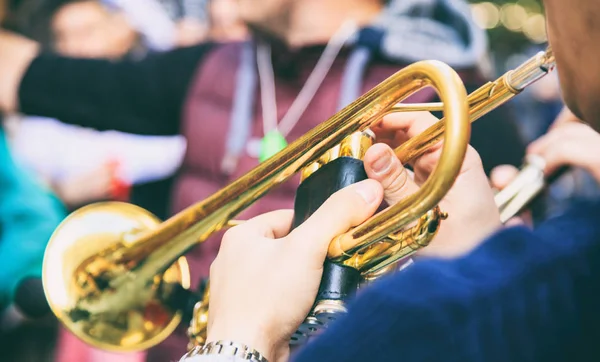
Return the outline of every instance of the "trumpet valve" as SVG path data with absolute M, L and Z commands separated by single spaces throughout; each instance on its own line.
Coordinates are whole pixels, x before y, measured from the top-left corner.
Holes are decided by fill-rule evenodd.
M 322 300 L 314 307 L 313 311 L 316 318 L 320 323 L 326 325 L 336 320 L 341 316 L 347 313 L 347 308 L 342 300 Z

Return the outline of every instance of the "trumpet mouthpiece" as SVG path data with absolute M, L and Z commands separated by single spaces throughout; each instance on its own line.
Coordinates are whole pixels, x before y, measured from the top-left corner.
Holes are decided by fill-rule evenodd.
M 530 85 L 534 83 L 555 69 L 555 59 L 553 51 L 551 47 L 548 47 L 546 51 L 540 52 L 523 64 L 509 73 L 507 79 L 508 85 L 518 92 L 523 90 Z

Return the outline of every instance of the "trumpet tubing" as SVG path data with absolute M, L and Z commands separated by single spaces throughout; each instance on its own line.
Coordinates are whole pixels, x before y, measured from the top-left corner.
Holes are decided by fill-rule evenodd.
M 370 227 L 368 222 L 336 238 L 330 245 L 328 256 L 330 260 L 359 271 L 360 277 L 358 288 L 388 273 L 397 271 L 400 263 L 415 252 L 429 244 L 436 234 L 441 222 L 449 216 L 436 205 L 424 212 L 428 208 L 418 209 L 419 216 L 412 227 L 404 228 L 405 224 L 396 223 L 396 232 L 390 232 L 382 238 L 373 238 L 373 233 L 368 234 L 364 241 L 360 239 L 360 234 L 356 231 Z M 554 61 L 551 49 L 538 54 L 516 69 L 508 72 L 494 82 L 489 82 L 468 96 L 467 100 L 470 106 L 468 112 L 469 120 L 472 122 L 510 100 L 528 86 L 554 69 Z M 515 185 L 508 188 L 496 196 L 496 201 L 501 212 L 502 222 L 506 221 L 511 211 L 515 213 L 528 202 L 541 190 L 538 184 L 532 184 L 532 176 L 543 174 L 539 160 L 530 160 Z M 291 344 L 300 344 L 311 336 L 316 334 L 339 315 L 346 312 L 343 300 L 322 300 L 317 302 L 297 332 L 292 337 Z M 445 118 L 418 136 L 411 139 L 395 150 L 402 163 L 406 164 L 423 154 L 427 149 L 440 141 L 445 129 Z M 431 103 L 429 104 L 397 104 L 386 113 L 408 111 L 441 111 L 443 103 Z M 197 313 L 191 323 L 196 323 L 200 320 L 207 320 L 209 307 L 206 301 L 198 302 Z M 325 156 L 317 165 L 311 165 L 302 172 L 309 176 L 314 174 L 331 160 Z M 205 336 L 190 335 L 193 346 L 203 345 Z M 389 231 L 382 226 L 385 220 L 392 220 L 389 216 L 380 213 L 377 217 L 381 217 L 382 221 L 370 221 L 384 230 Z M 359 152 L 349 155 L 361 159 L 365 152 Z M 413 200 L 406 203 L 414 205 Z M 328 276 L 326 267 L 324 275 Z M 302 182 L 308 178 L 303 176 Z
M 234 217 L 273 188 L 301 172 L 302 182 L 298 190 L 307 196 L 296 198 L 294 227 L 299 225 L 335 191 L 366 177 L 361 159 L 375 138 L 368 129 L 389 113 L 415 110 L 415 106 L 400 104 L 408 96 L 425 87 L 434 87 L 442 102 L 421 108 L 443 110 L 444 118 L 434 127 L 395 150 L 404 163 L 417 156 L 445 135 L 440 160 L 432 174 L 419 191 L 332 240 L 319 296 L 310 314 L 294 338 L 300 343 L 345 310 L 345 301 L 361 284 L 393 270 L 396 264 L 430 242 L 446 215 L 437 206 L 453 184 L 460 170 L 467 149 L 470 132 L 470 122 L 517 94 L 528 84 L 546 74 L 552 67 L 551 50 L 468 96 L 462 82 L 454 70 L 441 62 L 425 61 L 415 63 L 401 70 L 266 161 L 218 192 L 162 223 L 146 211 L 124 203 L 103 203 L 80 209 L 68 217 L 58 228 L 48 244 L 43 267 L 44 288 L 51 309 L 65 327 L 82 340 L 98 348 L 116 351 L 130 351 L 148 348 L 160 342 L 172 332 L 181 319 L 182 298 L 186 298 L 190 283 L 185 253 L 221 229 L 234 225 Z M 209 286 L 196 306 L 189 332 L 195 344 L 202 344 L 206 328 Z M 348 283 L 336 285 L 336 276 Z M 330 297 L 339 294 L 344 298 Z

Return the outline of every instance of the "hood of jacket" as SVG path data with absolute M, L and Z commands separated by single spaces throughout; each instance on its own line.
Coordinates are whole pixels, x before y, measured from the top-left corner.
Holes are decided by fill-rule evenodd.
M 364 29 L 359 33 L 357 41 L 386 58 L 394 61 L 410 63 L 417 61 L 429 59 L 442 61 L 455 68 L 463 68 L 474 67 L 485 59 L 488 45 L 486 33 L 473 21 L 469 4 L 462 0 L 391 0 L 381 14 L 376 18 L 371 27 Z

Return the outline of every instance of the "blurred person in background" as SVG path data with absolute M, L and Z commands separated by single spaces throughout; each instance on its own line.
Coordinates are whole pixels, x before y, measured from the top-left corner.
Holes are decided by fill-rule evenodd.
M 109 200 L 125 200 L 132 197 L 136 203 L 147 207 L 164 218 L 166 209 L 166 190 L 170 184 L 169 177 L 175 172 L 181 161 L 185 147 L 185 140 L 181 136 L 167 137 L 155 137 L 132 135 L 114 131 L 100 132 L 87 128 L 67 124 L 48 118 L 11 115 L 10 119 L 10 143 L 16 158 L 21 164 L 37 173 L 47 184 L 51 186 L 67 206 L 72 210 L 94 201 Z M 55 51 L 66 56 L 85 58 L 128 59 L 138 59 L 145 56 L 138 32 L 130 25 L 122 12 L 109 8 L 96 0 L 61 0 L 51 14 L 52 47 Z M 157 192 L 147 195 L 146 189 Z
M 0 107 L 7 110 L 57 118 L 64 122 L 105 130 L 110 129 L 148 135 L 184 135 L 188 143 L 185 157 L 173 189 L 171 211 L 176 212 L 214 193 L 320 123 L 407 64 L 424 59 L 435 59 L 445 62 L 459 71 L 470 92 L 486 81 L 477 67 L 487 50 L 485 34 L 472 21 L 468 4 L 458 0 L 401 0 L 388 2 L 383 0 L 267 0 L 261 1 L 237 0 L 238 14 L 251 31 L 251 41 L 201 45 L 150 56 L 141 61 L 107 61 L 76 59 L 39 52 L 37 43 L 0 31 Z M 473 124 L 472 145 L 480 152 L 486 172 L 501 164 L 520 165 L 525 150 L 511 117 L 504 107 Z M 298 182 L 297 177 L 257 202 L 239 217 L 246 218 L 272 210 L 291 207 Z M 197 284 L 205 276 L 219 248 L 221 235 L 217 235 L 188 253 L 193 282 Z M 177 360 L 188 343 L 184 327 L 161 345 L 149 351 L 148 361 Z M 423 102 L 437 99 L 434 90 L 425 90 L 411 97 L 409 102 Z
M 212 41 L 221 42 L 227 42 L 245 40 L 248 36 L 248 30 L 239 15 L 236 0 L 208 0 L 209 26 L 208 38 Z
M 129 22 L 125 14 L 117 9 L 113 9 L 96 0 L 59 0 L 56 11 L 51 16 L 51 32 L 55 51 L 66 56 L 93 58 L 106 58 L 117 59 L 129 56 L 136 58 L 144 57 L 146 51 L 141 41 L 141 35 Z
M 206 41 L 208 29 L 206 4 L 204 0 L 100 0 L 99 2 L 112 9 L 116 9 L 124 15 L 130 25 L 135 27 L 142 36 L 145 45 L 153 51 L 167 51 L 177 47 L 191 46 Z
M 50 190 L 36 181 L 35 177 L 19 166 L 14 160 L 10 151 L 4 129 L 0 125 L 0 263 L 2 267 L 0 273 L 0 312 L 4 312 L 12 302 L 15 290 L 20 282 L 27 277 L 40 277 L 44 251 L 51 234 L 65 215 L 65 210 L 62 204 Z
M 210 41 L 222 42 L 244 40 L 248 34 L 247 28 L 239 16 L 235 0 L 101 0 L 105 3 L 122 10 L 126 15 L 130 23 L 135 25 L 138 30 L 143 34 L 146 42 L 153 50 L 164 51 L 180 47 L 187 47 Z
M 52 190 L 37 181 L 37 177 L 22 167 L 13 159 L 1 121 L 2 117 L 0 112 L 0 263 L 1 267 L 0 274 L 0 347 L 3 351 L 1 360 L 17 362 L 26 361 L 52 362 L 52 354 L 56 340 L 56 321 L 52 318 L 30 319 L 28 312 L 32 306 L 35 314 L 39 311 L 40 301 L 28 302 L 26 298 L 39 298 L 43 296 L 39 290 L 29 291 L 23 282 L 30 278 L 41 278 L 43 258 L 46 246 L 53 232 L 67 214 L 67 210 Z M 29 303 L 24 310 L 23 305 L 16 302 L 18 297 L 21 303 Z
M 3 351 L 2 360 L 18 361 L 25 353 L 31 360 L 46 361 L 54 340 L 55 325 L 36 321 L 34 329 L 27 327 L 26 319 L 19 307 L 14 305 L 16 293 L 22 281 L 30 277 L 37 278 L 41 277 L 41 270 L 45 248 L 52 233 L 66 215 L 66 211 L 59 199 L 48 188 L 37 182 L 34 176 L 19 166 L 13 158 L 9 148 L 2 120 L 3 115 L 0 111 L 0 263 L 2 267 L 0 271 L 0 347 Z M 0 0 L 0 22 L 5 15 L 4 1 Z M 17 351 L 18 348 L 27 350 L 25 352 Z

